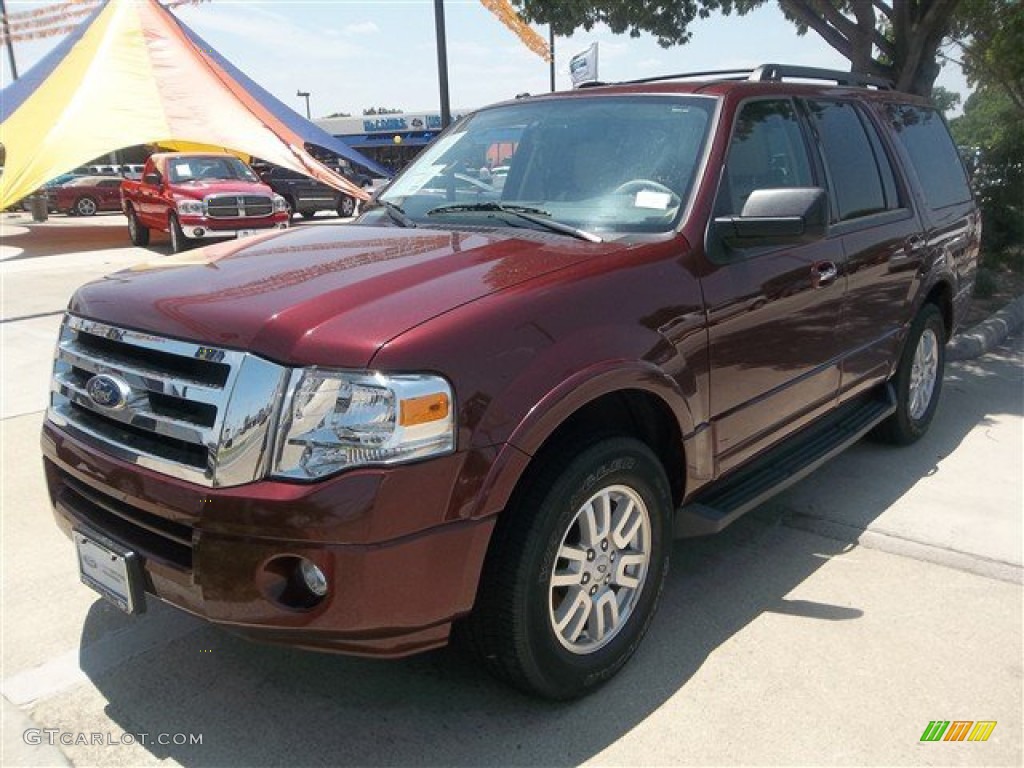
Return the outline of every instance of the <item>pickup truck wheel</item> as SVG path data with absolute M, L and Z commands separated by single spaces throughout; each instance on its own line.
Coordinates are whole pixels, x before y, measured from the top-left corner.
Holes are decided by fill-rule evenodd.
M 129 207 L 127 214 L 130 239 L 133 245 L 138 246 L 147 246 L 150 239 L 150 233 L 149 229 L 141 224 L 133 207 Z
M 169 217 L 169 229 L 171 241 L 171 247 L 172 253 L 180 253 L 188 248 L 188 242 L 183 232 L 176 215 L 172 213 Z
M 900 445 L 911 444 L 925 434 L 934 416 L 942 387 L 945 358 L 945 327 L 940 310 L 933 304 L 926 303 L 913 322 L 893 381 L 896 391 L 897 411 L 874 431 L 873 436 L 885 442 Z
M 498 522 L 476 604 L 465 628 L 472 648 L 492 672 L 521 689 L 555 700 L 579 697 L 612 677 L 636 650 L 652 619 L 668 568 L 671 498 L 663 467 L 647 446 L 632 438 L 617 437 L 603 440 L 581 451 L 565 451 L 545 457 L 547 463 Z
M 355 199 L 346 195 L 340 195 L 337 205 L 337 212 L 340 217 L 346 218 L 352 217 L 355 213 L 356 203 Z
M 97 203 L 95 199 L 89 196 L 84 196 L 77 199 L 74 205 L 74 210 L 77 215 L 86 216 L 94 216 L 98 209 Z

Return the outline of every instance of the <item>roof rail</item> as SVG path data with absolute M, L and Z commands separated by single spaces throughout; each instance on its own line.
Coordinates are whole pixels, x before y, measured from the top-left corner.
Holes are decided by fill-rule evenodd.
M 781 81 L 785 78 L 794 78 L 832 81 L 844 86 L 873 87 L 890 91 L 893 87 L 891 81 L 881 77 L 864 73 L 771 63 L 749 68 L 700 71 L 654 76 L 611 83 L 594 81 L 580 84 L 580 87 L 595 87 L 609 85 L 641 84 L 665 81 L 698 78 L 720 80 L 744 80 L 758 82 Z
M 872 86 L 881 89 L 891 90 L 893 86 L 892 82 L 884 78 L 864 73 L 790 65 L 770 64 L 764 64 L 752 71 L 748 79 L 752 81 L 780 81 L 785 78 L 794 78 L 835 81 L 838 85 L 863 87 Z
M 620 84 L 638 84 L 682 79 L 715 77 L 717 79 L 725 79 L 742 80 L 746 79 L 755 71 L 749 67 L 742 69 L 733 69 L 700 71 L 648 77 L 626 81 L 624 81 Z

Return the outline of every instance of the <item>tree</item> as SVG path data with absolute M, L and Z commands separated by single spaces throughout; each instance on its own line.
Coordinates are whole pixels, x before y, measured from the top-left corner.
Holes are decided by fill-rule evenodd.
M 938 58 L 940 46 L 955 25 L 954 14 L 962 0 L 778 0 L 778 4 L 786 17 L 796 25 L 801 35 L 811 29 L 852 63 L 851 70 L 884 77 L 892 81 L 897 89 L 929 96 L 940 69 Z M 705 18 L 714 12 L 744 14 L 765 4 L 767 0 L 566 0 L 512 0 L 529 20 L 552 25 L 555 34 L 568 35 L 580 27 L 590 30 L 597 23 L 605 23 L 616 33 L 628 32 L 635 37 L 644 32 L 652 33 L 663 47 L 686 43 L 691 35 L 687 27 L 697 17 Z M 979 3 L 996 2 L 1019 3 L 1019 0 L 974 0 Z
M 961 0 L 950 39 L 960 50 L 960 63 L 972 85 L 1001 88 L 1020 112 L 1024 112 L 1024 23 L 1024 6 L 1017 0 Z
M 1004 89 L 996 85 L 982 86 L 967 99 L 963 115 L 951 121 L 950 126 L 956 142 L 979 158 L 972 182 L 983 214 L 983 248 L 988 258 L 998 260 L 1001 254 L 1024 243 L 1024 128 L 1019 109 Z M 1012 262 L 1020 269 L 1020 253 Z

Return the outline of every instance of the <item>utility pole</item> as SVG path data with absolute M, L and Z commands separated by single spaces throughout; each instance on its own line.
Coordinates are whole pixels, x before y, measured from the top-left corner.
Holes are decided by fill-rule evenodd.
M 445 27 L 443 0 L 434 0 L 435 21 L 440 94 L 441 125 L 442 130 L 450 125 L 451 119 L 449 97 L 448 72 Z
M 13 48 L 13 42 L 10 31 L 6 9 L 4 0 L 0 0 L 0 17 L 2 17 L 2 30 L 8 51 L 10 65 L 13 81 L 18 80 L 18 73 Z
M 555 36 L 553 30 L 553 25 L 549 24 L 549 39 L 550 61 L 550 91 L 553 92 L 556 90 L 555 79 Z
M 305 99 L 305 103 L 307 118 L 309 120 L 311 119 L 310 104 L 310 92 L 305 92 L 297 89 L 297 97 L 303 98 Z

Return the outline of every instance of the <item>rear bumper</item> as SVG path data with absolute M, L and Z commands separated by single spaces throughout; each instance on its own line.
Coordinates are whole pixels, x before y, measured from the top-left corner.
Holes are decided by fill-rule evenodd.
M 446 643 L 453 619 L 470 611 L 495 518 L 444 520 L 447 504 L 464 459 L 458 455 L 395 469 L 356 471 L 310 486 L 266 481 L 222 490 L 204 488 L 119 462 L 45 424 L 42 439 L 46 478 L 57 523 L 68 535 L 74 529 L 95 531 L 141 555 L 146 593 L 251 639 L 314 649 L 377 656 L 404 656 Z M 282 557 L 310 559 L 326 574 L 328 595 L 313 607 L 298 608 L 281 601 L 281 579 L 273 567 Z M 395 537 L 385 534 L 404 510 L 415 521 L 434 517 L 436 524 Z

